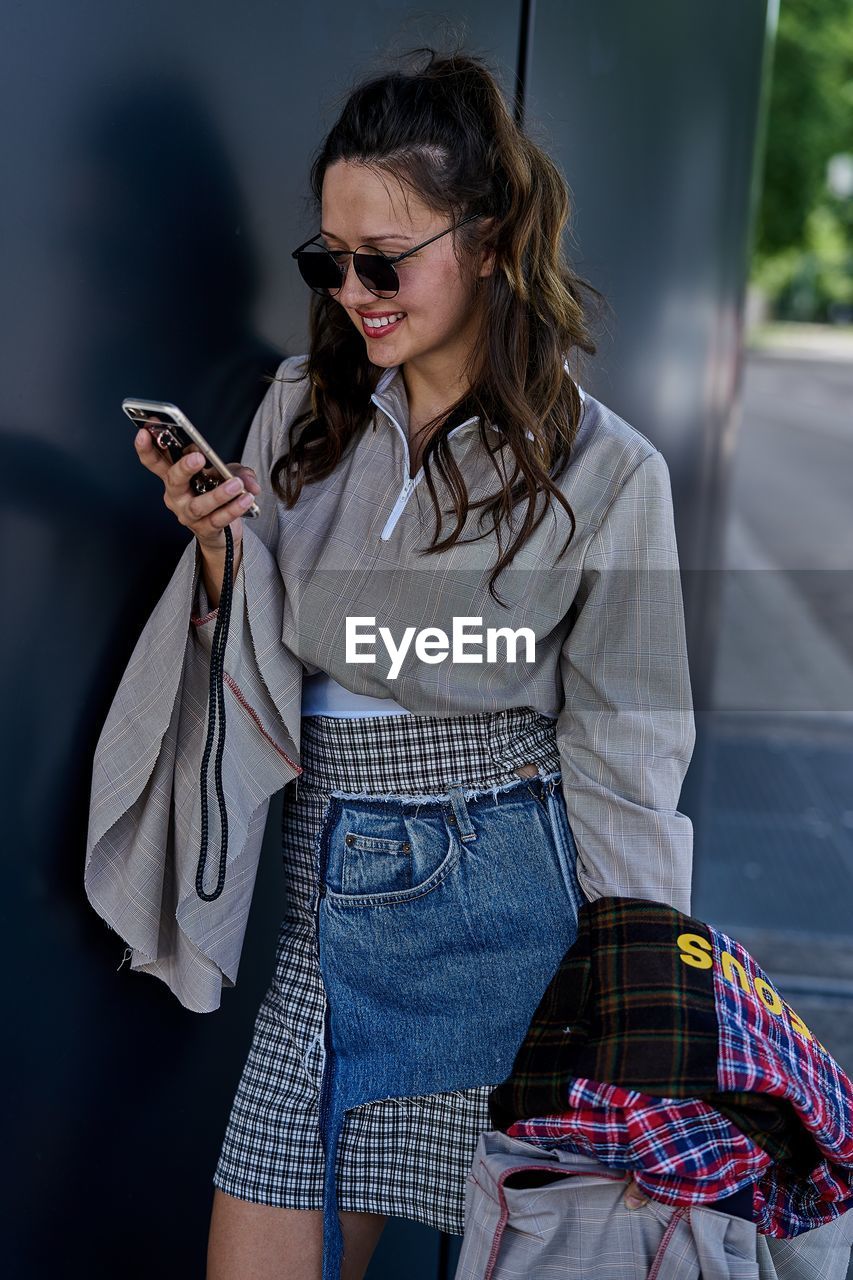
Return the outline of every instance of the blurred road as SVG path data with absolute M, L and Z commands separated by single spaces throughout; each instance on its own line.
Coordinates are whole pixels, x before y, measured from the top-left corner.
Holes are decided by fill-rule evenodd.
M 697 833 L 693 912 L 732 934 L 750 949 L 788 1001 L 852 1076 L 853 1072 L 853 339 L 811 330 L 808 346 L 755 349 L 747 354 L 742 395 L 742 415 L 733 462 L 722 614 L 713 705 L 709 814 Z

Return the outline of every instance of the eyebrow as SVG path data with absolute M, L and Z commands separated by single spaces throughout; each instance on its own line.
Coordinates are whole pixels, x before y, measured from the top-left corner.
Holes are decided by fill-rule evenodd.
M 359 241 L 360 244 L 373 244 L 385 241 L 396 241 L 402 243 L 409 243 L 412 238 L 396 233 L 388 233 L 380 235 L 366 238 Z M 321 228 L 320 234 L 336 240 L 342 239 L 333 233 Z

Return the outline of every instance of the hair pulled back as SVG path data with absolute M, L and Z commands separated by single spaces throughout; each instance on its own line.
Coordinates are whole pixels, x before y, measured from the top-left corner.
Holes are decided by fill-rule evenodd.
M 494 581 L 546 514 L 551 493 L 565 508 L 572 526 L 563 551 L 575 533 L 575 517 L 568 502 L 554 482 L 565 469 L 581 416 L 581 397 L 565 365 L 575 348 L 594 356 L 596 349 L 587 326 L 579 289 L 603 296 L 574 274 L 563 253 L 563 236 L 570 210 L 569 192 L 561 173 L 546 153 L 517 126 L 493 73 L 479 57 L 461 52 L 440 55 L 431 48 L 418 48 L 409 56 L 429 55 L 422 68 L 370 78 L 352 91 L 311 165 L 310 184 L 318 212 L 322 207 L 323 178 L 329 166 L 339 160 L 356 162 L 387 175 L 453 223 L 474 212 L 492 220 L 488 225 L 479 218 L 451 233 L 461 270 L 469 274 L 482 331 L 464 374 L 469 391 L 428 425 L 422 463 L 435 514 L 433 541 L 423 554 L 438 552 L 458 543 L 471 506 L 480 508 L 481 537 L 496 533 L 499 552 L 488 585 L 495 600 Z M 324 478 L 336 467 L 352 437 L 366 427 L 376 386 L 385 369 L 370 362 L 363 339 L 336 298 L 311 294 L 309 373 L 312 406 L 290 424 L 287 451 L 272 467 L 273 490 L 288 507 L 294 506 L 304 485 Z M 499 478 L 495 494 L 470 505 L 464 478 L 446 442 L 450 429 L 477 414 L 481 439 Z M 433 463 L 451 495 L 456 526 L 440 540 L 442 513 L 432 472 Z M 524 498 L 528 505 L 517 537 L 503 549 L 503 522 Z M 496 254 L 491 275 L 477 275 L 478 253 L 487 248 Z M 490 420 L 501 426 L 499 442 L 484 429 Z M 538 494 L 546 494 L 542 510 L 536 515 Z M 507 475 L 507 449 L 514 465 Z

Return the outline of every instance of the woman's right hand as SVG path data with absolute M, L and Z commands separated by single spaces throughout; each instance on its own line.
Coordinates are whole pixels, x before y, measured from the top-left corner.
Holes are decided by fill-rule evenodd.
M 227 484 L 223 483 L 202 494 L 195 494 L 189 487 L 190 477 L 204 470 L 204 458 L 193 446 L 186 446 L 182 457 L 173 464 L 158 447 L 146 428 L 142 428 L 133 441 L 142 464 L 161 478 L 164 484 L 164 502 L 181 524 L 190 529 L 204 549 L 220 552 L 225 550 L 225 525 L 231 525 L 235 552 L 242 539 L 242 514 L 261 491 L 261 487 L 253 470 L 238 463 L 227 463 L 239 483 L 238 494 L 229 493 Z M 153 417 L 150 421 L 160 421 Z

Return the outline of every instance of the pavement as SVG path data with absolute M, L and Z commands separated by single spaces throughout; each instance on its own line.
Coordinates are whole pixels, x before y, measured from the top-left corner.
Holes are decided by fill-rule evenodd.
M 853 325 L 834 326 L 822 324 L 785 322 L 758 326 L 747 334 L 746 341 L 750 352 L 759 352 L 771 356 L 820 359 L 827 360 L 853 361 Z
M 726 540 L 726 563 L 710 727 L 708 805 L 696 835 L 693 913 L 730 933 L 749 948 L 788 1002 L 853 1077 L 853 412 L 853 332 L 799 325 L 764 331 L 746 355 Z

